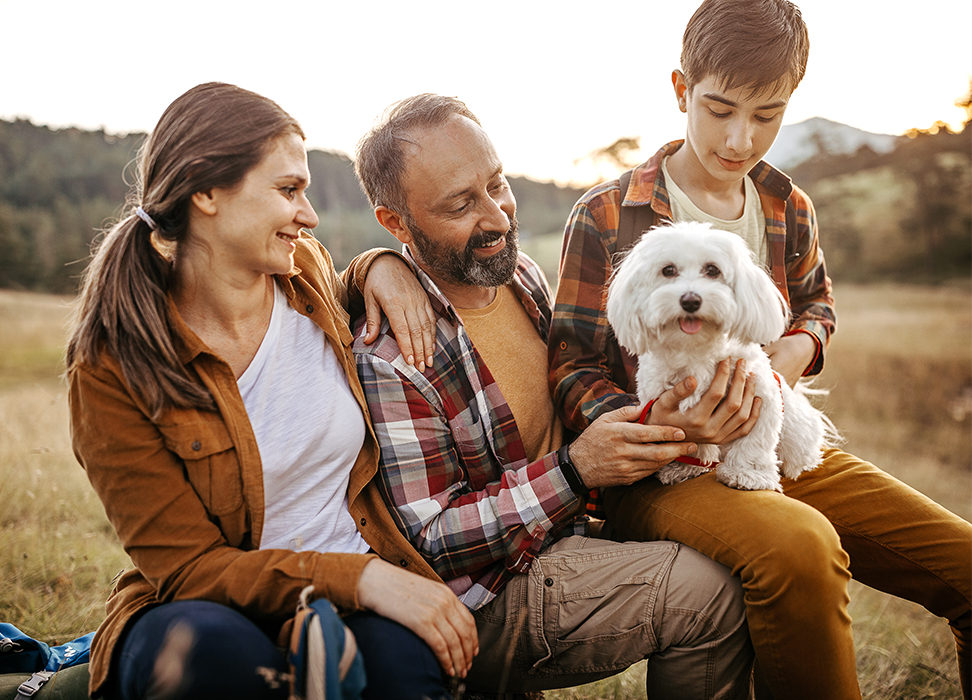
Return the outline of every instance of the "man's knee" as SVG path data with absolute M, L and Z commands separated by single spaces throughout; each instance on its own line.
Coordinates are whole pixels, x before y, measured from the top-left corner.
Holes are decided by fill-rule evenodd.
M 671 646 L 696 646 L 738 634 L 746 625 L 746 611 L 742 586 L 739 579 L 726 567 L 684 545 L 680 545 L 666 582 L 659 594 L 659 600 L 655 610 L 655 624 L 659 634 L 662 649 Z
M 668 696 L 674 693 L 687 697 L 743 698 L 747 696 L 754 655 L 747 625 L 743 591 L 740 581 L 728 568 L 681 544 L 665 585 L 661 590 L 655 618 L 656 630 L 662 648 L 649 659 L 648 687 L 650 696 Z

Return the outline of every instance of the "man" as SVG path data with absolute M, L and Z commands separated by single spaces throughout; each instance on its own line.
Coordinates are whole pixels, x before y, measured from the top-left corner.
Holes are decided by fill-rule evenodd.
M 674 457 L 694 451 L 679 429 L 639 425 L 631 408 L 606 415 L 568 445 L 546 388 L 546 337 L 551 313 L 549 289 L 537 265 L 517 251 L 515 201 L 493 146 L 473 114 L 457 99 L 421 94 L 395 105 L 358 146 L 356 169 L 379 222 L 404 245 L 434 308 L 437 339 L 432 365 L 423 371 L 405 364 L 386 325 L 373 346 L 356 339 L 354 350 L 381 449 L 380 488 L 400 529 L 476 617 L 480 651 L 466 680 L 475 691 L 522 692 L 577 685 L 618 673 L 641 659 L 650 658 L 647 685 L 651 697 L 710 698 L 748 697 L 751 656 L 738 585 L 727 569 L 672 542 L 620 543 L 596 537 L 595 527 L 583 514 L 588 488 L 632 483 Z M 746 431 L 755 415 L 752 392 L 743 379 L 727 387 L 724 381 L 706 400 L 715 406 L 727 395 L 721 417 L 725 432 Z
M 807 29 L 796 6 L 784 0 L 706 0 L 691 18 L 684 33 L 681 68 L 671 74 L 677 106 L 688 117 L 685 140 L 669 143 L 647 162 L 635 168 L 623 192 L 619 180 L 598 185 L 578 201 L 568 222 L 550 342 L 550 386 L 566 426 L 580 431 L 606 413 L 635 403 L 635 358 L 622 351 L 611 332 L 602 303 L 603 290 L 624 247 L 622 219 L 638 222 L 637 233 L 667 220 L 708 222 L 741 235 L 790 303 L 794 319 L 786 336 L 765 347 L 775 370 L 790 383 L 821 370 L 835 317 L 831 287 L 818 244 L 814 211 L 808 196 L 762 160 L 777 136 L 791 94 L 803 77 L 809 48 Z M 851 621 L 847 611 L 846 582 L 852 575 L 863 583 L 921 604 L 949 622 L 955 635 L 964 697 L 969 699 L 972 526 L 868 463 L 840 450 L 826 451 L 821 466 L 795 480 L 783 480 L 784 494 L 727 489 L 709 475 L 666 487 L 651 478 L 632 488 L 605 492 L 608 520 L 623 536 L 637 540 L 670 539 L 688 544 L 739 573 L 746 593 L 748 621 L 760 667 L 774 698 L 859 699 Z M 665 397 L 653 406 L 647 422 L 682 427 L 695 442 L 721 442 L 700 435 Z

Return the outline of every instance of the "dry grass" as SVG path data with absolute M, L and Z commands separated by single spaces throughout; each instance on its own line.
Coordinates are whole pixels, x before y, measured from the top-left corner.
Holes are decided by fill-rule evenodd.
M 60 379 L 68 300 L 62 298 L 4 291 L 0 293 L 0 419 L 0 551 L 0 620 L 13 623 L 32 636 L 59 643 L 94 630 L 104 617 L 104 606 L 113 576 L 130 564 L 71 449 L 65 388 Z
M 0 386 L 19 384 L 32 379 L 47 379 L 59 375 L 61 367 L 70 299 L 64 297 L 0 290 Z
M 50 641 L 62 641 L 95 629 L 103 617 L 103 603 L 115 574 L 129 564 L 71 451 L 64 384 L 58 378 L 67 310 L 65 299 L 0 291 L 0 588 L 0 620 L 12 622 L 34 636 Z M 826 408 L 848 439 L 847 450 L 870 460 L 969 520 L 972 515 L 972 290 L 968 284 L 949 288 L 839 287 L 840 331 L 835 337 L 820 385 L 831 389 Z M 917 606 L 853 583 L 851 592 L 859 675 L 865 699 L 960 698 L 951 636 L 945 624 Z M 644 698 L 643 664 L 613 678 L 579 688 L 546 692 L 547 700 Z

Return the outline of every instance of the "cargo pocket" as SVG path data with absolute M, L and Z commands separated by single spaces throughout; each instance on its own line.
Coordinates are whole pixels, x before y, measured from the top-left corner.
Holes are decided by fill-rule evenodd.
M 620 671 L 641 660 L 658 649 L 659 644 L 653 626 L 654 611 L 659 592 L 674 561 L 679 546 L 671 542 L 621 543 L 589 538 L 569 537 L 558 542 L 534 561 L 529 573 L 528 600 L 538 608 L 531 611 L 530 650 L 533 660 L 533 673 L 539 676 Z
M 220 421 L 162 427 L 166 447 L 180 457 L 184 462 L 189 481 L 209 512 L 216 516 L 226 515 L 242 506 L 242 475 L 233 442 L 225 425 Z

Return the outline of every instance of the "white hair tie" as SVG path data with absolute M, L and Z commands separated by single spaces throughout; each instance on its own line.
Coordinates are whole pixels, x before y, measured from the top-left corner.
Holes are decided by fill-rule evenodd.
M 148 213 L 139 205 L 136 209 L 135 213 L 143 222 L 147 224 L 152 231 L 159 229 L 156 223 Z

